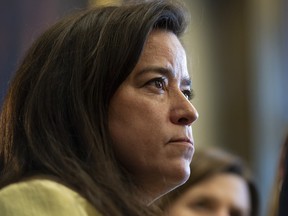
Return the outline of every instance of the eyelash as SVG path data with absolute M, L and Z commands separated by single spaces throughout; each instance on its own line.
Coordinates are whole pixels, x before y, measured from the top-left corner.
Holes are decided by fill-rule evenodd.
M 166 89 L 166 85 L 165 78 L 161 77 L 156 77 L 158 78 L 155 78 L 147 82 L 147 84 L 152 85 L 152 84 L 158 89 L 166 90 L 164 89 Z M 161 86 L 158 85 L 160 84 Z
M 162 77 L 159 77 L 155 78 L 147 82 L 146 84 L 150 84 L 151 86 L 151 84 L 156 85 L 154 86 L 158 89 L 165 90 L 166 88 L 166 79 Z M 184 90 L 182 90 L 183 95 L 189 100 L 192 100 L 194 95 L 192 91 L 188 89 Z
M 188 100 L 192 100 L 194 95 L 193 96 L 193 92 L 190 90 L 183 90 L 182 92 L 186 97 Z

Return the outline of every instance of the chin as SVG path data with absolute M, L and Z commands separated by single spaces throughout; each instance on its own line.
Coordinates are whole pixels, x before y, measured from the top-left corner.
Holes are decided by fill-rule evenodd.
M 176 171 L 175 169 L 174 174 L 176 178 L 175 180 L 179 182 L 180 185 L 184 184 L 188 179 L 190 176 L 190 162 L 186 161 L 179 167 L 180 168 Z
M 183 184 L 189 179 L 190 175 L 190 169 L 188 169 L 188 171 L 183 172 L 181 176 L 178 178 L 178 182 L 176 182 L 176 187 L 177 187 Z
M 173 170 L 172 174 L 171 172 L 171 176 L 167 177 L 167 186 L 170 186 L 171 189 L 169 191 L 174 189 L 183 184 L 187 181 L 190 175 L 190 167 L 188 163 L 187 163 L 184 167 L 182 166 L 176 170 Z
M 153 193 L 150 193 L 155 195 L 153 200 L 155 200 L 171 191 L 185 183 L 188 179 L 190 175 L 190 164 L 187 159 L 184 164 L 183 161 L 182 161 L 175 166 L 175 164 L 170 164 L 170 166 L 162 170 L 161 174 L 162 175 L 157 177 L 159 181 L 155 184 L 155 178 L 153 178 L 153 184 L 152 188 Z M 151 191 L 151 186 L 150 189 Z

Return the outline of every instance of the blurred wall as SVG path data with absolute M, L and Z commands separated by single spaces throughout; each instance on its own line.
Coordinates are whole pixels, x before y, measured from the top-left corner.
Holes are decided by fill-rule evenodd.
M 226 0 L 185 0 L 192 14 L 192 21 L 184 41 L 187 47 L 191 61 L 190 69 L 196 97 L 193 102 L 198 110 L 200 115 L 193 129 L 196 145 L 196 149 L 207 146 L 220 146 L 243 157 L 252 169 L 261 195 L 261 215 L 266 215 L 269 198 L 276 172 L 280 149 L 285 135 L 288 131 L 288 99 L 287 95 L 288 89 L 288 69 L 287 65 L 288 43 L 287 1 L 281 0 L 244 0 L 240 1 Z
M 279 158 L 281 146 L 284 141 L 284 137 L 288 131 L 288 127 L 287 108 L 288 104 L 287 91 L 288 74 L 287 67 L 287 46 L 285 52 L 285 45 L 288 41 L 287 33 L 287 1 L 282 0 L 266 1 L 254 0 L 250 2 L 251 30 L 251 49 L 253 64 L 251 78 L 251 83 L 253 83 L 253 89 L 250 108 L 253 119 L 252 126 L 253 140 L 253 151 L 252 153 L 255 157 L 254 162 L 255 172 L 261 188 L 263 203 L 263 212 L 265 212 L 269 199 L 271 193 L 272 183 L 276 175 L 277 165 Z
M 86 7 L 87 3 L 87 0 L 63 0 L 59 1 L 55 0 L 39 0 L 35 1 L 31 0 L 10 0 L 8 1 L 1 1 L 0 6 L 0 106 L 6 92 L 9 80 L 15 71 L 26 49 L 29 48 L 34 39 L 43 31 L 61 17 L 66 14 L 78 8 Z

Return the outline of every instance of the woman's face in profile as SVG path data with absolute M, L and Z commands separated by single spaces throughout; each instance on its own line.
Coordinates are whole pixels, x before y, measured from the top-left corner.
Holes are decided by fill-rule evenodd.
M 247 184 L 244 179 L 234 174 L 222 173 L 224 174 L 217 174 L 193 186 L 181 195 L 170 207 L 167 212 L 167 216 L 250 216 L 250 197 L 248 188 Z
M 114 143 L 115 153 L 117 157 L 122 164 L 135 178 L 140 187 L 152 198 L 156 198 L 160 194 L 184 182 L 188 177 L 190 173 L 189 165 L 191 161 L 194 150 L 194 143 L 192 133 L 191 124 L 197 119 L 198 115 L 196 110 L 189 100 L 192 98 L 191 82 L 187 68 L 185 52 L 179 40 L 173 33 L 162 30 L 153 30 L 150 34 L 137 64 L 132 72 L 120 86 L 112 98 L 110 103 L 109 112 L 109 129 Z

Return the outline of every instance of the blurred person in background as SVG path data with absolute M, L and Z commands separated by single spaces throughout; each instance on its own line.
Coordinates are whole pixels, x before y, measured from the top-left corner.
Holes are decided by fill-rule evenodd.
M 278 212 L 278 216 L 284 216 L 288 215 L 288 156 L 287 158 L 288 152 L 288 135 L 287 135 L 281 152 L 279 166 L 278 170 L 278 174 L 276 177 L 276 182 L 274 188 L 274 201 L 272 206 L 272 210 L 270 216 L 272 216 L 277 215 L 277 211 Z
M 212 148 L 206 149 L 197 149 L 193 157 L 193 161 L 190 166 L 191 170 L 191 174 L 186 183 L 162 197 L 155 204 L 159 206 L 163 211 L 165 216 L 257 216 L 259 209 L 259 200 L 257 189 L 251 178 L 250 172 L 241 159 L 234 155 L 220 149 Z
M 285 165 L 286 161 L 287 150 L 288 144 L 288 136 L 287 136 L 284 143 L 283 144 L 280 152 L 280 156 L 278 164 L 278 166 L 276 169 L 276 174 L 273 186 L 271 192 L 271 197 L 270 197 L 268 205 L 269 207 L 267 216 L 274 216 L 278 215 L 279 209 L 280 194 L 283 183 L 285 176 L 286 171 L 285 170 L 287 166 Z

